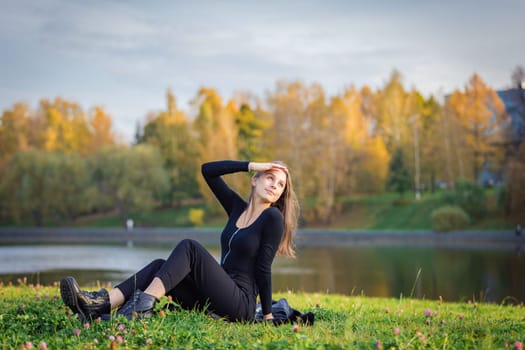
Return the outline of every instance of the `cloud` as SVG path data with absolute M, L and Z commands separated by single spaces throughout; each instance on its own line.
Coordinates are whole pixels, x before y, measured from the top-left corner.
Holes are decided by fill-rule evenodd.
M 519 0 L 503 0 L 499 2 L 476 0 L 432 2 L 411 0 L 362 2 L 329 0 L 251 1 L 210 1 L 188 2 L 153 0 L 148 2 L 111 0 L 75 1 L 67 0 L 44 0 L 36 2 L 5 0 L 0 15 L 0 44 L 6 51 L 0 58 L 3 103 L 35 96 L 45 97 L 66 92 L 69 96 L 89 103 L 105 105 L 118 119 L 118 126 L 137 119 L 151 109 L 163 108 L 165 88 L 172 87 L 182 106 L 204 85 L 216 88 L 226 99 L 235 91 L 246 89 L 260 96 L 280 79 L 320 83 L 329 94 L 337 93 L 350 84 L 380 88 L 394 68 L 400 71 L 407 87 L 415 87 L 425 94 L 462 87 L 474 71 L 478 72 L 491 86 L 500 87 L 507 81 L 511 69 L 525 57 L 525 49 L 521 42 L 521 15 L 525 10 L 525 3 Z

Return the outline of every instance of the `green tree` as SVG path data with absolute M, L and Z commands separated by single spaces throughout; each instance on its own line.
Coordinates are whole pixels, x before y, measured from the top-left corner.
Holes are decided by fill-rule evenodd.
M 15 103 L 11 109 L 4 110 L 0 118 L 0 163 L 2 160 L 7 161 L 10 156 L 19 151 L 27 150 L 31 143 L 30 136 L 31 120 L 30 109 L 26 104 L 20 103 Z
M 177 109 L 175 95 L 168 89 L 167 96 L 167 109 L 148 121 L 144 128 L 144 132 L 141 138 L 141 142 L 157 147 L 160 151 L 164 161 L 164 167 L 169 177 L 170 188 L 164 197 L 166 204 L 177 206 L 181 204 L 185 199 L 193 198 L 199 195 L 196 177 L 199 167 L 197 146 L 195 137 L 191 133 L 190 125 L 187 118 L 182 111 Z
M 249 104 L 245 103 L 241 105 L 239 111 L 235 115 L 235 122 L 238 132 L 238 150 L 240 159 L 249 160 L 257 160 L 262 158 L 263 154 L 261 138 L 265 129 L 268 127 L 268 123 L 258 118 L 255 112 L 251 108 Z
M 411 184 L 410 175 L 404 163 L 403 157 L 403 153 L 401 149 L 397 149 L 394 154 L 389 167 L 390 172 L 387 181 L 387 186 L 386 186 L 388 190 L 398 192 L 402 197 L 405 191 L 410 190 Z
M 446 164 L 445 149 L 443 141 L 447 136 L 443 134 L 442 121 L 442 107 L 434 97 L 430 96 L 424 103 L 419 121 L 421 126 L 418 136 L 421 161 L 421 177 L 422 183 L 427 184 L 430 189 L 434 192 L 436 179 L 446 179 Z
M 521 143 L 518 153 L 513 159 L 511 159 L 506 169 L 508 174 L 505 189 L 504 205 L 507 214 L 512 214 L 521 215 L 521 220 L 523 217 L 523 213 L 525 213 L 525 143 Z
M 31 220 L 36 226 L 40 226 L 51 220 L 72 220 L 79 215 L 90 211 L 94 203 L 94 194 L 85 160 L 76 154 L 70 155 L 54 152 L 46 152 L 35 150 L 30 150 L 25 152 L 18 152 L 11 160 L 0 181 L 0 199 L 4 204 L 9 216 L 16 221 Z
M 480 219 L 486 212 L 487 206 L 484 188 L 482 186 L 475 182 L 464 179 L 457 179 L 454 190 L 455 191 L 447 193 L 444 197 L 444 201 L 448 204 L 459 206 L 467 212 L 472 219 Z
M 42 226 L 44 218 L 50 211 L 49 207 L 52 203 L 47 199 L 49 187 L 46 187 L 46 161 L 43 157 L 44 153 L 34 150 L 30 150 L 25 152 L 19 152 L 12 158 L 2 176 L 0 184 L 0 196 L 8 215 L 18 222 L 25 220 L 32 220 L 35 226 Z
M 105 149 L 94 157 L 94 179 L 103 201 L 109 201 L 118 211 L 123 223 L 127 220 L 131 211 L 136 210 L 150 210 L 157 204 L 162 193 L 168 189 L 168 178 L 163 166 L 163 161 L 158 149 L 149 145 L 139 145 L 129 148 L 120 147 Z

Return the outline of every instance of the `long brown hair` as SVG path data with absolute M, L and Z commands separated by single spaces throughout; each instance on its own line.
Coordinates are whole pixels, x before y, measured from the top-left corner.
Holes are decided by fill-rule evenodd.
M 289 170 L 286 171 L 286 183 L 283 192 L 277 201 L 271 204 L 271 206 L 278 208 L 282 214 L 284 219 L 284 231 L 278 248 L 277 255 L 294 258 L 295 256 L 295 252 L 293 244 L 293 240 L 296 232 L 299 212 L 299 206 L 297 198 L 293 188 L 292 182 Z M 265 172 L 258 172 L 253 176 L 257 178 Z M 272 162 L 278 164 L 285 166 L 285 164 L 279 161 Z M 250 201 L 252 196 L 250 195 Z

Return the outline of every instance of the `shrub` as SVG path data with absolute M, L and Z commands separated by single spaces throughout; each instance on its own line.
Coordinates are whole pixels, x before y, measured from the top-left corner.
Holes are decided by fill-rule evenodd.
M 204 221 L 204 210 L 200 209 L 193 208 L 189 210 L 188 219 L 192 226 L 202 226 Z
M 461 207 L 457 206 L 445 206 L 437 209 L 432 212 L 431 217 L 432 223 L 432 227 L 434 231 L 443 232 L 462 229 L 466 227 L 470 222 L 469 216 Z
M 470 217 L 478 219 L 482 217 L 487 212 L 487 207 L 484 188 L 477 183 L 461 179 L 456 182 L 454 191 L 446 194 L 443 198 L 445 203 L 449 205 L 461 207 Z
M 406 198 L 399 198 L 395 200 L 391 203 L 395 206 L 401 206 L 408 205 L 410 202 L 410 200 Z

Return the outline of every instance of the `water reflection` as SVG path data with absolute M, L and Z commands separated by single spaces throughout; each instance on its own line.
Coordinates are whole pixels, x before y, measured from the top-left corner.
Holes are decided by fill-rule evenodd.
M 445 300 L 456 301 L 469 299 L 474 300 L 499 302 L 507 297 L 513 297 L 521 301 L 525 301 L 525 258 L 511 250 L 455 249 L 435 249 L 427 247 L 364 247 L 309 248 L 301 250 L 296 262 L 279 261 L 281 265 L 294 264 L 306 266 L 316 272 L 312 274 L 299 274 L 292 276 L 277 274 L 274 278 L 274 284 L 284 288 L 308 291 L 324 291 L 356 295 L 362 293 L 369 296 L 396 297 L 403 296 L 432 299 L 442 296 Z
M 342 247 L 303 247 L 298 252 L 298 258 L 293 260 L 278 258 L 274 264 L 273 286 L 275 291 L 287 291 L 323 292 L 386 297 L 412 296 L 419 298 L 435 299 L 441 296 L 448 301 L 471 300 L 499 302 L 508 297 L 525 302 L 525 257 L 511 249 L 458 249 L 422 247 L 404 247 L 346 246 Z M 167 256 L 172 247 L 160 246 L 136 246 L 132 247 L 79 245 L 75 246 L 20 246 L 0 247 L 0 280 L 6 282 L 25 275 L 33 282 L 52 283 L 66 274 L 72 274 L 84 285 L 93 285 L 98 281 L 108 281 L 117 283 L 153 259 Z M 208 247 L 217 260 L 219 253 L 217 247 Z

